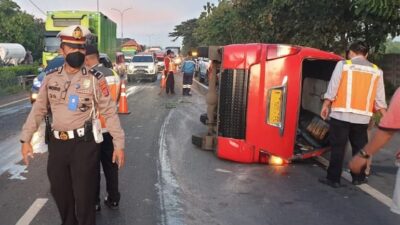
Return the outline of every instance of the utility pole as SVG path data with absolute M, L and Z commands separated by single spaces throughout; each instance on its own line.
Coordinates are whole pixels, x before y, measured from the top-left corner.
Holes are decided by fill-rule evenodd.
M 120 13 L 121 20 L 120 18 L 121 22 L 121 38 L 123 42 L 123 16 L 125 12 L 133 8 L 130 7 L 122 10 L 121 10 L 114 8 L 112 8 L 110 9 L 118 12 Z

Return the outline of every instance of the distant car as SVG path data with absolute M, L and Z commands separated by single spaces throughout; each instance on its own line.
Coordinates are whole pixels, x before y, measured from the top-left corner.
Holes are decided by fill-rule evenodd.
M 127 74 L 128 72 L 128 81 L 132 81 L 138 79 L 147 79 L 153 81 L 153 82 L 157 80 L 158 69 L 157 64 L 157 59 L 155 58 L 155 54 L 149 53 L 144 53 L 142 54 L 138 54 L 134 56 L 129 64 Z
M 210 65 L 209 60 L 205 58 L 203 58 L 198 60 L 198 64 L 197 69 L 198 67 L 199 81 L 202 83 L 208 84 L 208 73 Z
M 43 70 L 39 74 L 33 81 L 33 84 L 31 90 L 30 99 L 32 104 L 36 101 L 38 94 L 40 88 L 43 80 L 47 73 L 48 73 L 60 67 L 64 64 L 64 57 L 62 56 L 58 56 L 53 59 L 49 61 L 47 67 Z M 113 70 L 113 66 L 111 61 L 107 54 L 100 53 L 99 60 L 100 63 L 104 65 L 104 66 Z M 116 72 L 113 74 L 117 74 Z
M 156 52 L 157 63 L 158 71 L 163 71 L 165 67 L 164 61 L 165 53 L 161 51 L 160 52 Z

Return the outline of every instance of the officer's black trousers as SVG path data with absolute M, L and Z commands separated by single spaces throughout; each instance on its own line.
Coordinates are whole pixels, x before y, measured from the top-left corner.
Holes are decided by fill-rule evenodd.
M 174 90 L 174 76 L 173 72 L 169 72 L 166 82 L 166 91 L 167 95 L 169 93 L 173 94 L 175 93 Z
M 106 187 L 108 195 L 108 200 L 115 202 L 119 202 L 120 198 L 120 194 L 118 190 L 118 165 L 112 162 L 112 159 L 114 148 L 112 140 L 112 136 L 108 132 L 103 134 L 104 141 L 101 143 L 100 158 L 101 163 L 105 177 L 106 181 Z M 97 186 L 97 201 L 100 202 L 100 181 L 101 177 L 100 172 L 100 165 L 99 163 L 98 176 L 99 178 Z
M 330 161 L 327 173 L 327 179 L 328 179 L 334 182 L 340 182 L 347 141 L 349 140 L 352 148 L 352 154 L 355 155 L 365 146 L 368 141 L 367 128 L 368 130 L 368 124 L 356 124 L 338 120 L 331 118 L 330 122 L 329 139 L 331 147 L 331 152 Z M 360 175 L 352 174 L 353 180 L 357 180 L 361 181 L 365 179 L 365 174 L 363 171 Z
M 58 208 L 62 221 L 62 225 L 95 225 L 95 217 L 96 187 L 98 180 L 98 169 L 100 146 L 93 141 L 87 142 L 77 139 L 73 139 L 65 141 L 59 140 L 52 137 L 49 144 L 49 148 L 48 165 L 47 170 L 51 188 L 51 192 Z

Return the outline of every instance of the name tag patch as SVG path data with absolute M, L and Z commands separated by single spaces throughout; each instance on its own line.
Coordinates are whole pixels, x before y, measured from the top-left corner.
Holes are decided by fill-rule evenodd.
M 53 86 L 49 86 L 48 88 L 49 90 L 60 91 L 60 87 Z
M 80 98 L 76 95 L 71 95 L 69 96 L 68 109 L 71 111 L 76 111 L 78 107 L 79 99 Z

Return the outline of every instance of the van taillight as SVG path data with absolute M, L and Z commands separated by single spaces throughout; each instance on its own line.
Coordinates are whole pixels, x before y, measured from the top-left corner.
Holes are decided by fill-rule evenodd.
M 271 60 L 274 59 L 288 56 L 296 54 L 301 50 L 299 49 L 301 48 L 292 46 L 284 45 L 270 45 L 269 47 L 268 45 L 267 60 Z

